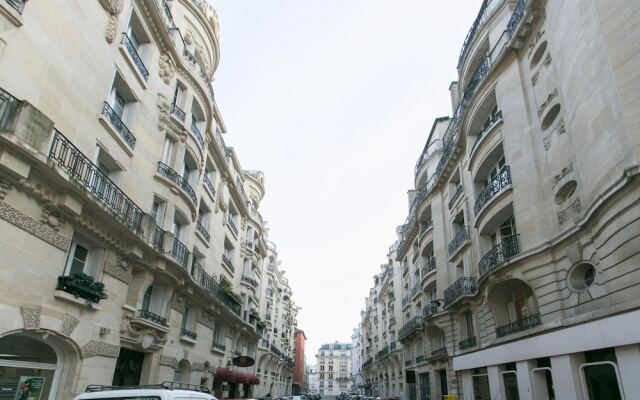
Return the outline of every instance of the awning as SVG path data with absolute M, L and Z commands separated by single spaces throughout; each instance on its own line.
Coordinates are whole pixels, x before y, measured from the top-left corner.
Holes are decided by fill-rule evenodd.
M 250 377 L 249 384 L 254 385 L 259 385 L 260 383 L 260 379 L 254 374 L 250 374 Z
M 235 372 L 236 380 L 237 383 L 249 384 L 250 377 L 249 374 L 247 374 L 239 372 Z
M 237 374 L 235 371 L 225 368 L 218 368 L 215 373 L 214 376 L 214 381 L 217 382 L 236 382 L 237 380 Z

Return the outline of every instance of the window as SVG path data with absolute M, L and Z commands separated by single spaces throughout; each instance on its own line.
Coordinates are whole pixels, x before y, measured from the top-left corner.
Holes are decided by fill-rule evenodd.
M 174 142 L 171 138 L 167 137 L 166 136 L 164 143 L 163 149 L 162 152 L 161 161 L 163 164 L 170 165 L 172 161 L 173 155 Z
M 72 276 L 79 273 L 83 273 L 96 278 L 98 275 L 100 262 L 103 252 L 103 250 L 91 245 L 90 243 L 82 238 L 74 237 L 71 244 L 65 267 L 64 275 L 68 276 Z
M 213 333 L 213 342 L 217 344 L 223 344 L 224 339 L 223 334 L 224 336 L 224 326 L 220 323 L 216 323 Z
M 177 80 L 176 85 L 174 92 L 173 103 L 173 104 L 177 106 L 182 108 L 184 105 L 185 100 L 186 96 L 186 88 L 183 84 L 178 81 Z
M 150 311 L 151 302 L 153 293 L 153 285 L 150 285 L 145 291 L 144 296 L 143 294 L 142 310 L 149 311 Z
M 491 235 L 491 239 L 492 247 L 495 247 L 498 243 L 503 241 L 508 238 L 516 234 L 515 220 L 512 216 L 502 223 L 496 232 Z
M 185 150 L 182 175 L 183 179 L 187 182 L 192 186 L 194 186 L 194 183 L 197 179 L 198 171 L 198 167 L 197 163 L 191 154 L 185 149 Z
M 130 126 L 133 118 L 137 103 L 137 99 L 128 85 L 120 73 L 116 72 L 109 95 L 107 102 L 113 112 L 121 122 L 127 126 Z M 116 126 L 116 129 L 120 130 L 120 127 Z
M 484 182 L 484 187 L 486 187 L 490 185 L 495 177 L 498 175 L 501 170 L 505 165 L 505 160 L 504 155 L 499 158 L 499 159 L 490 169 Z
M 158 226 L 162 226 L 163 221 L 165 212 L 166 202 L 156 196 L 154 197 L 151 209 L 150 214 Z

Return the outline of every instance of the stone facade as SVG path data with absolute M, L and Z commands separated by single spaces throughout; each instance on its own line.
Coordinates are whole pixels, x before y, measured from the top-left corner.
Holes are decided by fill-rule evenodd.
M 385 321 L 381 314 L 382 281 L 388 279 L 386 269 L 376 276 L 362 319 L 365 378 L 381 396 L 414 399 L 442 398 L 446 394 L 466 399 L 538 399 L 637 398 L 640 392 L 635 374 L 640 366 L 640 335 L 627 327 L 637 326 L 640 276 L 636 266 L 640 260 L 638 160 L 639 100 L 640 64 L 639 2 L 631 1 L 494 0 L 485 2 L 464 44 L 458 64 L 459 80 L 450 86 L 454 115 L 436 120 L 415 169 L 415 189 L 409 192 L 409 213 L 389 254 L 389 266 L 399 277 L 396 295 L 403 300 L 398 328 L 376 328 Z M 402 380 L 393 388 L 393 375 L 385 372 L 384 359 L 366 349 L 373 334 L 372 348 L 381 332 L 402 342 Z
M 352 391 L 352 381 L 351 377 L 352 369 L 351 363 L 352 347 L 352 343 L 341 343 L 337 342 L 322 345 L 319 349 L 316 355 L 317 361 L 317 366 L 316 375 L 318 387 L 318 393 L 325 396 L 335 396 L 341 393 Z
M 208 386 L 219 396 L 245 396 L 270 390 L 273 396 L 291 393 L 293 338 L 298 310 L 258 208 L 264 195 L 264 176 L 260 171 L 243 170 L 235 150 L 225 144 L 226 128 L 215 100 L 211 82 L 219 62 L 219 36 L 216 12 L 201 0 L 98 0 L 57 3 L 0 0 L 0 253 L 0 347 L 34 341 L 54 351 L 59 360 L 48 399 L 71 399 L 89 384 L 148 384 L 173 380 Z M 251 385 L 216 380 L 216 370 L 227 367 L 254 376 Z M 246 368 L 231 367 L 231 360 L 240 354 L 257 359 L 256 365 Z M 279 347 L 278 357 L 266 359 L 262 340 Z M 275 320 L 264 320 L 275 306 Z M 277 292 L 277 302 L 266 294 Z

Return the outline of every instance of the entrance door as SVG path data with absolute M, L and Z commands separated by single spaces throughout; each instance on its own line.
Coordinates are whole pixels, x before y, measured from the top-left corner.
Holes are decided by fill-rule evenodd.
M 115 386 L 124 386 L 139 385 L 143 362 L 144 360 L 144 353 L 131 350 L 125 348 L 121 348 L 117 361 L 112 384 Z
M 431 398 L 430 384 L 429 373 L 424 373 L 419 375 L 420 387 L 420 399 L 423 400 L 430 400 Z
M 437 371 L 439 377 L 440 391 L 440 398 L 446 395 L 448 395 L 448 386 L 447 381 L 446 370 L 442 369 Z

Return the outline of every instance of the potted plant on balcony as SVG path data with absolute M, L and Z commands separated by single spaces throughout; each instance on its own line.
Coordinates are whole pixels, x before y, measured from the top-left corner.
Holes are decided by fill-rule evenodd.
M 58 278 L 58 290 L 64 291 L 73 295 L 77 298 L 78 297 L 88 300 L 94 303 L 98 303 L 102 299 L 108 298 L 107 294 L 104 291 L 105 285 L 101 282 L 95 282 L 94 278 L 84 273 L 76 273 L 70 276 L 62 276 Z

